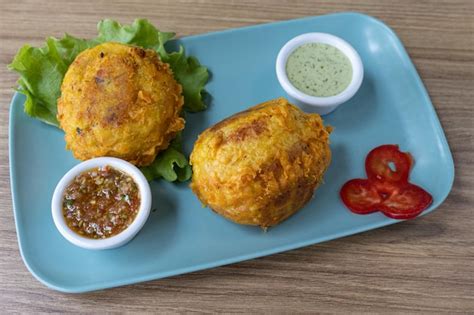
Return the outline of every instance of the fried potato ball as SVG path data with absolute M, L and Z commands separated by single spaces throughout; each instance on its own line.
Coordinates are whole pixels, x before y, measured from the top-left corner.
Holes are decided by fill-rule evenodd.
M 66 147 L 71 150 L 76 158 L 83 160 L 101 156 L 111 156 L 121 158 L 139 166 L 144 166 L 152 163 L 158 153 L 168 147 L 169 143 L 184 126 L 184 119 L 179 116 L 183 105 L 182 88 L 176 81 L 168 64 L 161 62 L 156 52 L 122 44 L 109 42 L 81 52 L 68 69 L 61 87 L 61 96 L 58 101 L 58 119 L 61 127 L 65 132 Z
M 321 183 L 323 175 L 330 164 L 331 156 L 329 141 L 330 127 L 325 127 L 319 114 L 306 114 L 283 98 L 279 98 L 258 105 L 228 118 L 206 130 L 198 137 L 190 158 L 193 169 L 193 175 L 191 187 L 202 203 L 227 218 L 237 223 L 267 227 L 280 223 L 305 205 L 311 198 L 316 187 Z

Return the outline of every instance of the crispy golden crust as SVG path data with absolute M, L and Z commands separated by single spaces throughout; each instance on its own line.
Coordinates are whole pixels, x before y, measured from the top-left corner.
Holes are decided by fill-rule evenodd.
M 100 156 L 112 156 L 121 158 L 140 166 L 148 165 L 154 160 L 158 152 L 168 147 L 170 141 L 178 131 L 184 128 L 184 121 L 179 115 L 183 105 L 182 88 L 175 80 L 168 64 L 162 63 L 154 51 L 117 43 L 105 43 L 80 53 L 66 72 L 61 89 L 62 94 L 58 102 L 58 118 L 61 127 L 65 132 L 66 148 L 71 150 L 76 158 L 83 160 Z
M 259 225 L 263 227 L 273 226 L 284 220 L 306 204 L 311 198 L 315 189 L 319 185 L 331 159 L 329 144 L 330 128 L 324 126 L 321 117 L 316 114 L 306 114 L 283 98 L 279 98 L 261 104 L 223 120 L 201 134 L 195 144 L 190 158 L 193 169 L 192 189 L 201 201 L 220 214 L 240 224 Z

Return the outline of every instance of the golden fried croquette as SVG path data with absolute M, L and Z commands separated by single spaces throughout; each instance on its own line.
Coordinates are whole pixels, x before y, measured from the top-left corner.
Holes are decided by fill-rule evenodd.
M 179 116 L 183 105 L 182 88 L 176 81 L 168 64 L 161 62 L 156 52 L 122 44 L 109 42 L 81 52 L 68 69 L 61 87 L 61 96 L 58 101 L 58 119 L 61 127 L 65 132 L 66 147 L 71 150 L 76 158 L 83 160 L 101 156 L 111 156 L 121 158 L 139 166 L 144 166 L 152 163 L 158 153 L 168 147 L 170 141 L 184 126 L 184 119 Z
M 310 200 L 316 187 L 321 183 L 323 175 L 330 164 L 331 154 L 329 143 L 330 127 L 325 127 L 319 114 L 306 114 L 283 98 L 279 98 L 258 105 L 228 118 L 206 130 L 198 137 L 190 158 L 193 169 L 191 188 L 201 201 L 218 213 L 237 223 L 267 227 L 275 225 L 284 220 L 301 208 Z

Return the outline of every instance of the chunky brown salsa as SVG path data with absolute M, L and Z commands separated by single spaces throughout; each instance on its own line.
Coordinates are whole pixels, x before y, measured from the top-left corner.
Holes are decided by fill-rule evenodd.
M 86 171 L 75 177 L 73 181 L 66 188 L 63 201 L 63 212 L 67 225 L 74 231 L 84 237 L 95 239 L 101 239 L 111 237 L 125 230 L 134 220 L 138 212 L 140 205 L 140 198 L 138 186 L 130 176 L 120 171 L 109 166 L 104 166 Z

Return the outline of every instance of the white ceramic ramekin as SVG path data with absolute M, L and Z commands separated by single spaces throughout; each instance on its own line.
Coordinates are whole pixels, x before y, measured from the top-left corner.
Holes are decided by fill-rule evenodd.
M 298 36 L 290 40 L 283 46 L 278 55 L 276 63 L 276 69 L 277 77 L 281 85 L 292 101 L 301 106 L 309 106 L 317 112 L 322 115 L 328 114 L 337 108 L 337 106 L 349 100 L 359 89 L 363 80 L 363 65 L 360 56 L 352 46 L 342 39 L 333 35 L 325 33 L 307 33 Z M 287 60 L 290 54 L 298 47 L 307 43 L 321 43 L 330 45 L 336 47 L 347 56 L 352 66 L 353 73 L 351 81 L 345 90 L 336 95 L 328 97 L 317 97 L 306 94 L 299 90 L 291 84 L 287 76 L 286 69 Z
M 117 158 L 107 157 L 101 157 L 85 161 L 75 166 L 64 175 L 57 185 L 52 198 L 52 214 L 55 225 L 64 238 L 73 244 L 83 248 L 96 250 L 116 248 L 127 243 L 138 233 L 145 223 L 150 213 L 152 196 L 149 184 L 142 172 L 137 167 L 126 161 Z M 137 216 L 130 226 L 120 233 L 109 238 L 101 239 L 93 239 L 82 237 L 67 226 L 62 210 L 64 192 L 68 185 L 75 177 L 83 172 L 93 168 L 105 166 L 110 166 L 123 172 L 132 177 L 139 189 L 140 195 L 140 207 Z

